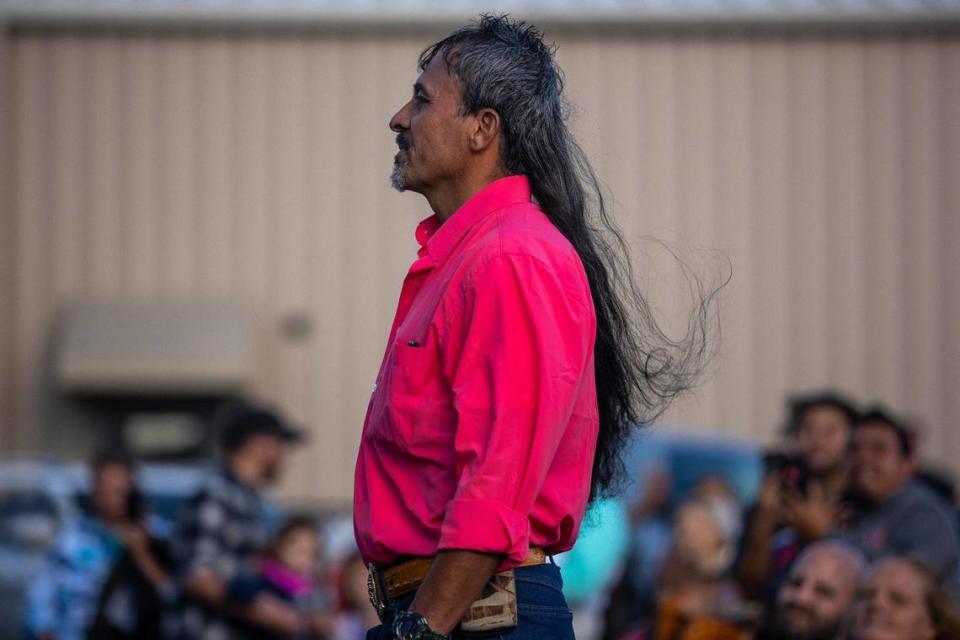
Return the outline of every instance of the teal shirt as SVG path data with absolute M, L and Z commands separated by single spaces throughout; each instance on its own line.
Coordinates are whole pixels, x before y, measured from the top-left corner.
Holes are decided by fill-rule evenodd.
M 563 591 L 569 603 L 575 605 L 604 590 L 624 560 L 627 544 L 628 524 L 626 510 L 622 502 L 616 499 L 598 500 L 589 508 L 583 522 L 575 545 L 572 550 L 558 557 L 563 575 Z

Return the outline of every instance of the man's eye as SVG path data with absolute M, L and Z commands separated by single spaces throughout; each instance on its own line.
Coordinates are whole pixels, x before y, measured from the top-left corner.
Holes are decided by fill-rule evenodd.
M 891 595 L 891 600 L 895 605 L 900 606 L 904 606 L 909 604 L 909 598 L 903 594 L 894 591 Z

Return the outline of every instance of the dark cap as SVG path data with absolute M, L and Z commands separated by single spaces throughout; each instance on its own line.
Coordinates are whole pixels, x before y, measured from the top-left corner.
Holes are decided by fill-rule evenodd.
M 232 452 L 243 446 L 252 436 L 265 435 L 273 436 L 290 443 L 295 443 L 303 440 L 303 434 L 301 430 L 293 428 L 277 413 L 266 408 L 250 405 L 241 405 L 227 410 L 219 420 L 220 443 L 224 452 Z

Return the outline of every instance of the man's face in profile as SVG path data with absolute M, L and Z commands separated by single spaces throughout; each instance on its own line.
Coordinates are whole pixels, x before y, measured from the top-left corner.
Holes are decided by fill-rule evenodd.
M 275 483 L 281 476 L 285 460 L 287 456 L 287 445 L 281 438 L 266 434 L 262 434 L 253 437 L 248 444 L 254 451 L 257 458 L 260 472 L 260 479 L 263 484 Z
M 397 134 L 398 152 L 395 157 L 391 185 L 399 191 L 409 190 L 423 193 L 449 182 L 454 182 L 461 176 L 469 153 L 467 126 L 467 119 L 461 115 L 462 91 L 459 81 L 449 72 L 441 51 L 434 57 L 415 83 L 412 98 L 390 119 L 389 128 Z

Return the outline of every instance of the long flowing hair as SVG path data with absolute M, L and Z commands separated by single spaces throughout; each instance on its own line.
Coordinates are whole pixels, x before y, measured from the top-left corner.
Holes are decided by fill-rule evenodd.
M 474 114 L 487 107 L 499 113 L 502 130 L 502 162 L 509 175 L 523 174 L 529 177 L 533 196 L 546 215 L 577 251 L 586 271 L 597 316 L 597 330 L 594 355 L 600 424 L 591 485 L 591 499 L 616 493 L 625 474 L 621 453 L 633 429 L 655 420 L 678 394 L 694 386 L 712 353 L 718 287 L 707 290 L 691 270 L 683 269 L 696 298 L 685 336 L 676 340 L 668 336 L 658 323 L 652 308 L 637 286 L 626 241 L 610 218 L 597 176 L 567 126 L 567 105 L 563 97 L 564 76 L 554 60 L 554 48 L 545 44 L 538 28 L 505 15 L 485 15 L 425 49 L 418 60 L 421 71 L 439 54 L 463 87 L 462 114 Z

